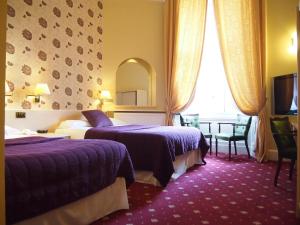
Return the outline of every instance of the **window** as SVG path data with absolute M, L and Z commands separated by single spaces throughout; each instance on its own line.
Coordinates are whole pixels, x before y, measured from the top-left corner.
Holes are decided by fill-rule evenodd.
M 208 3 L 206 23 L 205 38 L 204 42 L 201 66 L 199 73 L 199 77 L 196 89 L 195 98 L 191 105 L 186 111 L 186 113 L 199 113 L 200 117 L 220 117 L 234 115 L 241 113 L 235 103 L 231 94 L 226 78 L 224 70 L 218 38 L 217 30 L 213 6 L 213 1 L 209 0 Z

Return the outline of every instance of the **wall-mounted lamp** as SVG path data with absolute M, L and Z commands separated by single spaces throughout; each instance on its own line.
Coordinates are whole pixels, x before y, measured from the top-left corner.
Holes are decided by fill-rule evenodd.
M 50 91 L 48 85 L 45 83 L 37 83 L 34 91 L 34 95 L 27 95 L 27 97 L 30 96 L 34 96 L 34 102 L 39 103 L 40 101 L 40 97 L 44 95 L 50 95 Z
M 107 90 L 102 90 L 100 94 L 100 99 L 105 100 L 103 101 L 108 100 L 112 100 L 111 93 Z
M 111 102 L 113 101 L 111 95 L 111 93 L 107 90 L 104 90 L 100 91 L 100 98 L 95 101 L 97 102 L 95 102 L 99 109 L 102 109 L 102 107 L 105 101 L 106 102 Z
M 292 35 L 291 40 L 288 51 L 290 52 L 288 53 L 295 54 L 297 53 L 297 32 L 294 32 Z
M 129 63 L 137 63 L 139 62 L 135 59 L 130 59 L 126 61 Z
M 10 87 L 9 86 L 6 80 L 5 83 L 5 96 L 12 96 Z

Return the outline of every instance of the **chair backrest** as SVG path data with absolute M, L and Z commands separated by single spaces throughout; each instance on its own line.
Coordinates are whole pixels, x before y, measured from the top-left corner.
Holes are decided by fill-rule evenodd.
M 237 124 L 246 124 L 246 126 L 242 126 L 236 125 L 235 130 L 235 132 L 239 134 L 243 134 L 246 138 L 247 137 L 250 129 L 252 120 L 252 116 L 242 116 L 238 115 L 237 120 Z
M 279 154 L 282 154 L 286 148 L 296 147 L 296 143 L 294 138 L 290 122 L 289 121 L 288 117 L 278 118 L 274 117 L 276 118 L 270 118 L 271 129 L 273 137 L 275 141 Z
M 175 113 L 173 116 L 173 126 L 182 126 L 181 121 L 181 117 L 180 113 Z
M 188 126 L 199 128 L 199 114 L 181 114 L 181 122 L 182 126 L 186 126 L 185 125 L 186 122 L 190 124 Z

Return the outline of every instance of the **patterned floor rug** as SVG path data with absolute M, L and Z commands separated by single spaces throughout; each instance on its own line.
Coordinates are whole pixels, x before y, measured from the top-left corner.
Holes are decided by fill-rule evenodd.
M 300 225 L 300 220 L 296 220 L 295 210 L 296 202 L 296 173 L 293 177 L 293 181 L 288 181 L 288 176 L 289 164 L 284 164 L 281 170 L 278 182 L 278 187 L 273 187 L 273 182 L 276 164 L 272 162 L 261 164 L 249 159 L 245 156 L 234 156 L 232 160 L 228 162 L 228 156 L 223 154 L 217 157 L 213 156 L 207 156 L 207 165 L 203 166 L 195 166 L 182 176 L 175 181 L 169 183 L 165 189 L 138 183 L 134 183 L 128 191 L 130 206 L 130 210 L 122 210 L 105 217 L 92 224 L 97 225 L 103 224 L 108 225 L 131 225 L 154 224 L 171 225 L 175 224 L 186 225 L 200 225 L 204 224 L 219 225 Z

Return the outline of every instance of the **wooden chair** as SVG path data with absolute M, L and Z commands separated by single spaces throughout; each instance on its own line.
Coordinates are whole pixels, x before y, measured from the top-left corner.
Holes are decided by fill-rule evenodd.
M 173 114 L 173 126 L 182 126 L 182 120 L 181 122 L 182 119 L 180 113 L 177 113 Z
M 182 126 L 188 126 L 195 127 L 201 130 L 202 127 L 201 124 L 206 125 L 208 125 L 208 132 L 202 132 L 205 138 L 209 139 L 210 151 L 210 155 L 212 152 L 212 141 L 211 124 L 212 122 L 207 121 L 205 122 L 201 122 L 199 119 L 199 114 L 180 114 L 180 121 Z
M 226 122 L 218 122 L 218 129 L 219 133 L 215 135 L 216 143 L 216 155 L 217 157 L 218 149 L 218 139 L 224 140 L 229 142 L 229 160 L 231 160 L 231 143 L 233 140 L 235 151 L 235 155 L 237 155 L 237 151 L 236 144 L 237 141 L 244 141 L 248 155 L 249 159 L 250 157 L 250 153 L 248 145 L 248 135 L 252 120 L 252 119 L 251 115 L 250 117 L 240 117 L 236 123 Z M 222 133 L 221 130 L 221 125 L 232 125 L 233 131 L 232 129 L 232 133 Z
M 212 122 L 208 121 L 201 121 L 203 122 L 199 122 L 199 127 L 201 127 L 201 124 L 208 125 L 208 132 L 203 132 L 204 137 L 208 139 L 209 139 L 210 153 L 211 156 L 212 152 L 212 138 L 213 136 L 211 132 L 211 126 Z
M 287 116 L 282 118 L 270 118 L 270 122 L 271 126 L 272 134 L 276 144 L 278 152 L 278 159 L 274 182 L 274 186 L 277 186 L 278 177 L 279 175 L 283 158 L 286 158 L 291 160 L 289 176 L 290 181 L 292 178 L 293 171 L 297 157 L 297 148 L 296 143 L 294 138 L 295 132 L 293 132 L 292 127 Z

